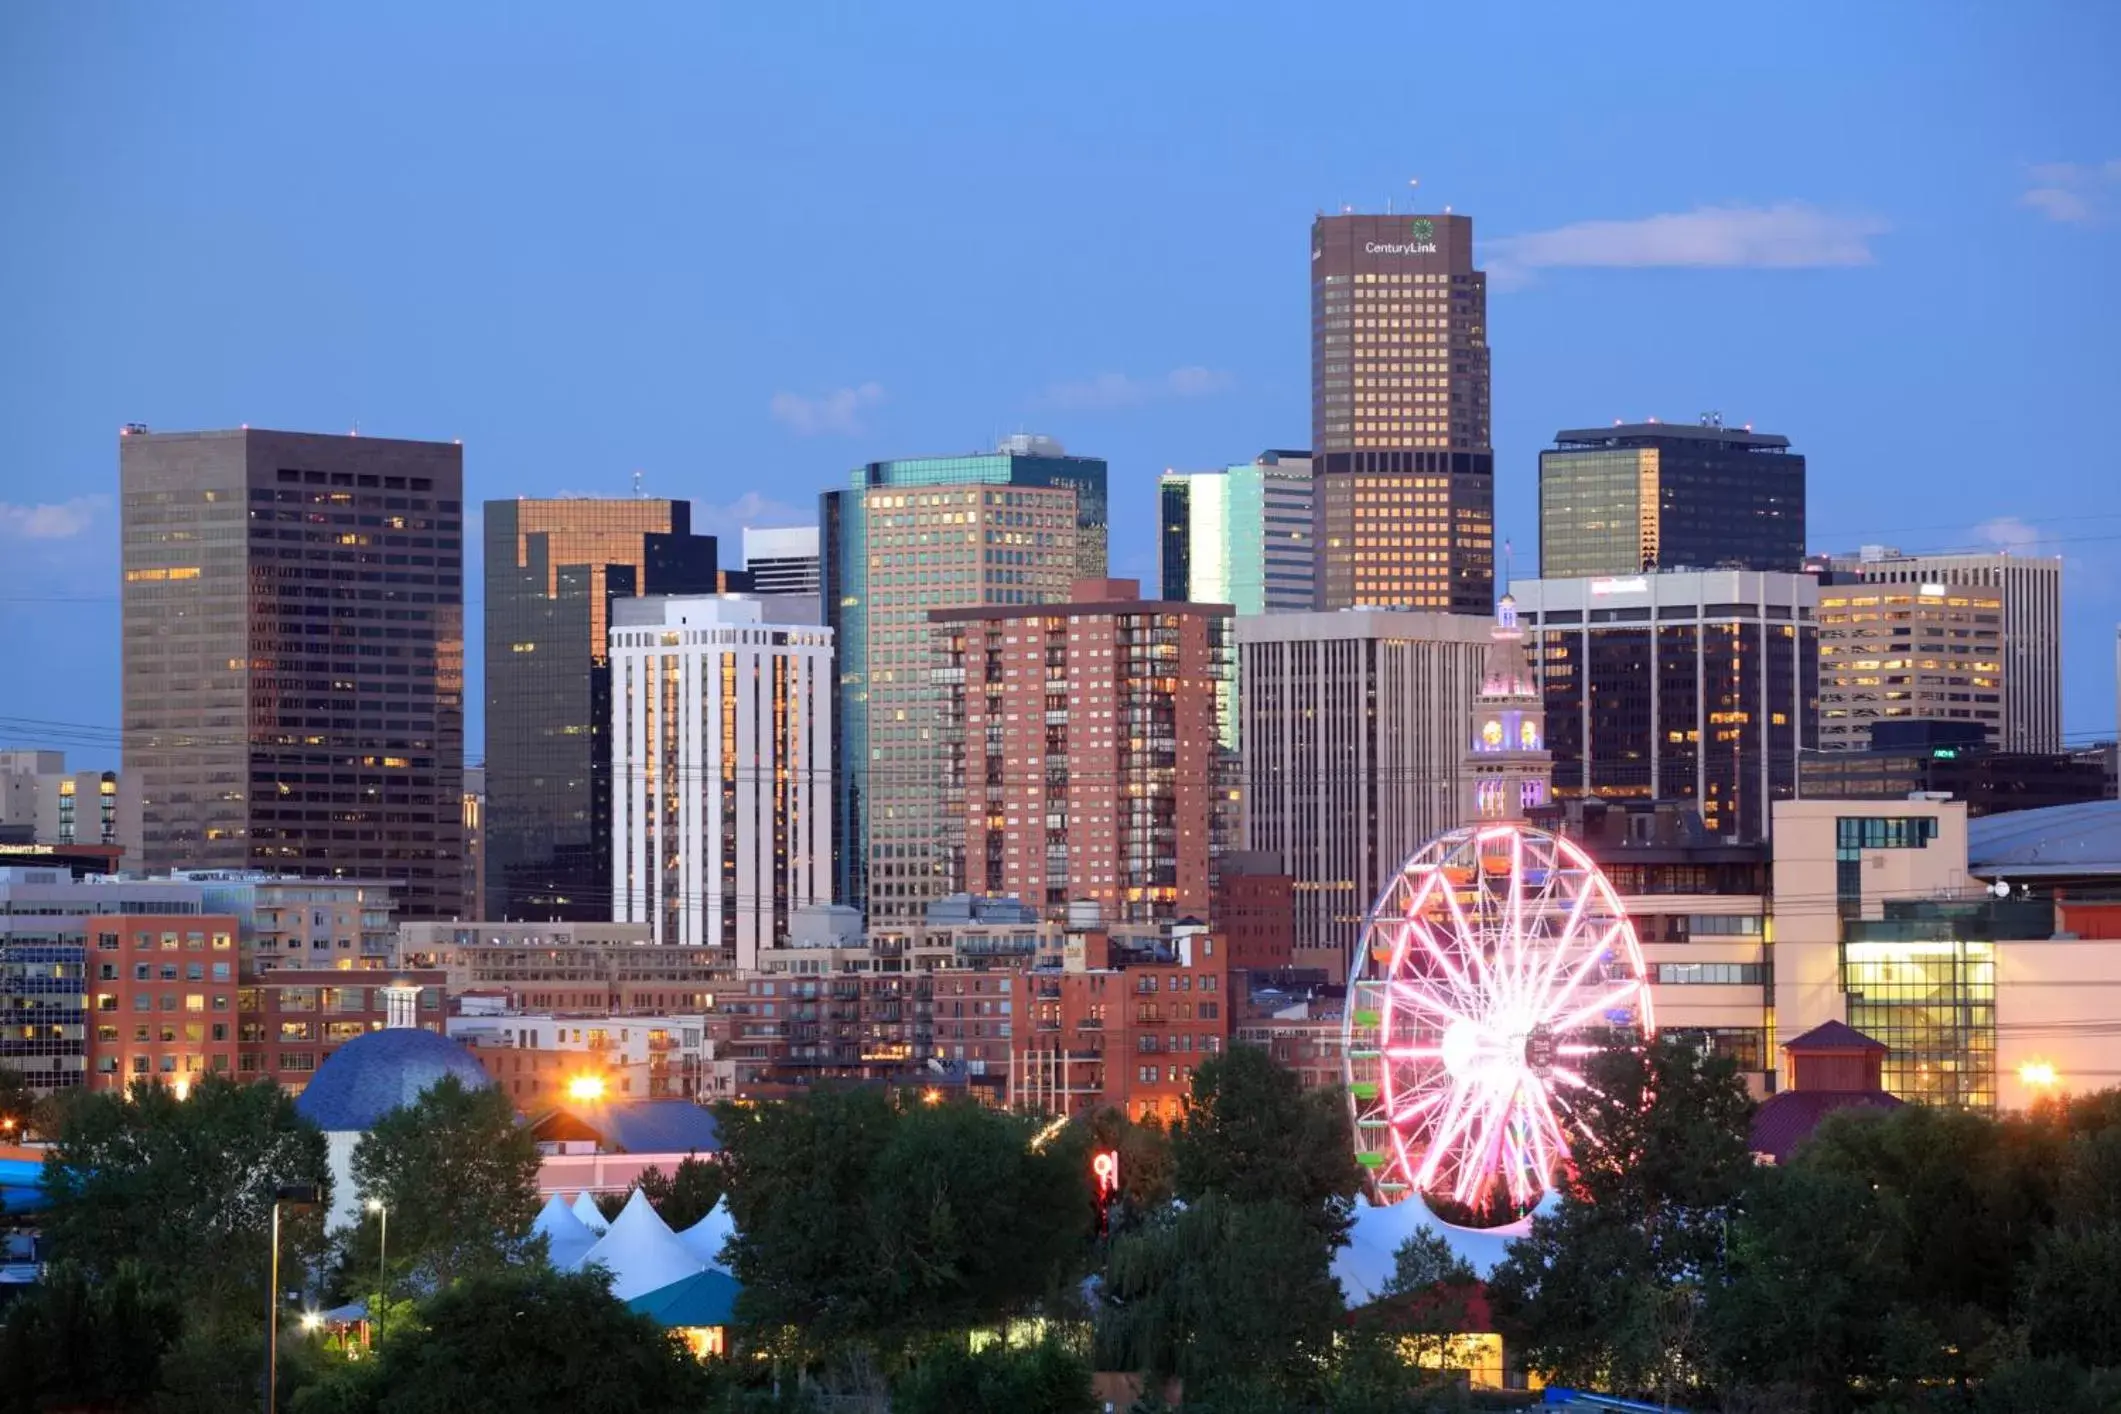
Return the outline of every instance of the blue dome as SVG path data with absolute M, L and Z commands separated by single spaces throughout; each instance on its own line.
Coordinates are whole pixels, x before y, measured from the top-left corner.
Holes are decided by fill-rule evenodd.
M 487 1089 L 494 1083 L 470 1052 L 460 1043 L 422 1028 L 398 1027 L 369 1032 L 343 1044 L 327 1057 L 295 1102 L 296 1110 L 326 1132 L 368 1131 L 385 1114 L 415 1102 L 421 1094 L 445 1076 L 454 1075 L 468 1089 Z

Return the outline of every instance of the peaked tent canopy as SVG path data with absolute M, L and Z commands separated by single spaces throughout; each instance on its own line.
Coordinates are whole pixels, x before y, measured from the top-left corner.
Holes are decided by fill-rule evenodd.
M 534 1222 L 532 1232 L 547 1237 L 549 1262 L 559 1271 L 572 1271 L 598 1240 L 598 1234 L 585 1225 L 558 1193 L 550 1197 Z
M 1532 1217 L 1557 1208 L 1559 1197 L 1550 1192 L 1530 1214 L 1506 1226 L 1484 1230 L 1457 1227 L 1437 1219 L 1418 1195 L 1411 1194 L 1396 1203 L 1382 1207 L 1373 1206 L 1366 1195 L 1358 1196 L 1348 1242 L 1336 1255 L 1331 1269 L 1351 1307 L 1366 1304 L 1377 1297 L 1395 1272 L 1397 1249 L 1415 1233 L 1427 1230 L 1443 1237 L 1455 1255 L 1466 1261 L 1483 1281 L 1503 1258 L 1512 1242 L 1529 1231 Z
M 734 1232 L 734 1225 L 725 1197 L 718 1200 L 712 1212 L 675 1236 L 699 1260 L 712 1269 L 724 1272 L 728 1270 L 721 1258 L 722 1249 Z
M 603 1215 L 591 1194 L 586 1191 L 581 1192 L 572 1207 L 573 1214 L 589 1231 L 600 1236 L 607 1232 L 610 1225 Z
M 584 1257 L 581 1266 L 602 1265 L 612 1274 L 612 1295 L 625 1302 L 699 1273 L 706 1265 L 694 1256 L 659 1217 L 638 1187 L 617 1219 L 612 1221 L 608 1231 Z
M 630 1309 L 649 1316 L 667 1329 L 725 1326 L 733 1324 L 735 1299 L 741 1287 L 725 1272 L 709 1269 L 628 1301 Z

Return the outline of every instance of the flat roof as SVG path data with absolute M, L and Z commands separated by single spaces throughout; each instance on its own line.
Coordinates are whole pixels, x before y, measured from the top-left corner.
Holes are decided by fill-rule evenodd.
M 1606 427 L 1560 430 L 1554 436 L 1557 449 L 1588 448 L 1633 445 L 1654 441 L 1689 441 L 1759 451 L 1787 450 L 1791 443 L 1781 435 L 1756 433 L 1749 429 L 1682 423 L 1645 422 L 1641 423 L 1619 423 Z

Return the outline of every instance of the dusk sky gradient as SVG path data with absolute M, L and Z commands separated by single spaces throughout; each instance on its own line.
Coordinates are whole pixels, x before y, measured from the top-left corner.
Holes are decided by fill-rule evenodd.
M 1809 458 L 1812 548 L 2009 546 L 2065 554 L 2065 731 L 2075 743 L 2115 732 L 2115 632 L 2121 610 L 2121 156 L 2121 6 L 1881 2 L 1862 5 L 1138 5 L 14 4 L 0 13 L 0 541 L 0 714 L 100 729 L 0 732 L 0 746 L 68 745 L 78 767 L 115 765 L 119 699 L 117 430 L 131 420 L 162 430 L 258 426 L 464 441 L 468 499 L 571 493 L 692 497 L 707 530 L 814 520 L 816 495 L 866 459 L 974 450 L 1011 431 L 1041 431 L 1111 463 L 1113 572 L 1154 580 L 1154 478 L 1308 442 L 1308 223 L 1319 210 L 1422 207 L 1469 213 L 1488 270 L 1499 519 L 1521 576 L 1536 569 L 1536 455 L 1557 428 L 1705 412 L 1785 435 Z M 467 523 L 469 750 L 480 753 L 477 532 Z

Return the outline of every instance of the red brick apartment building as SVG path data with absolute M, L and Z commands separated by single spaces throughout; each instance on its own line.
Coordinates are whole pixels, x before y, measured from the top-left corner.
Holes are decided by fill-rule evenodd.
M 240 1079 L 268 1076 L 292 1093 L 299 1093 L 326 1057 L 345 1042 L 387 1024 L 386 990 L 395 984 L 419 988 L 415 1022 L 422 1030 L 443 1031 L 444 979 L 438 971 L 387 973 L 357 970 L 279 968 L 243 983 L 236 993 L 236 1072 Z
M 236 1015 L 239 921 L 232 915 L 173 915 L 121 914 L 86 917 L 82 929 L 88 945 L 90 1014 L 86 1044 L 87 1084 L 95 1090 L 122 1090 L 135 1079 L 152 1079 L 183 1091 L 202 1073 L 230 1073 L 236 1068 Z

